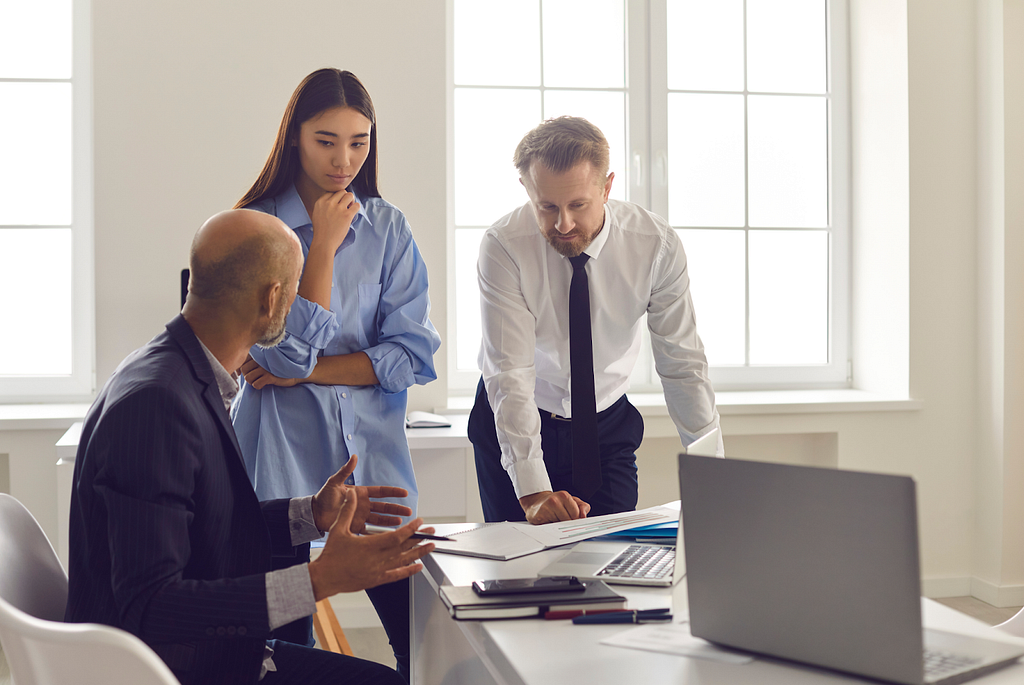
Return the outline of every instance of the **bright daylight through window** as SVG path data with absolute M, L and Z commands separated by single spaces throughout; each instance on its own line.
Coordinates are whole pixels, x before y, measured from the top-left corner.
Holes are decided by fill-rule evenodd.
M 611 145 L 612 197 L 635 202 L 668 219 L 680 234 L 687 256 L 698 326 L 717 388 L 840 387 L 847 384 L 846 154 L 845 59 L 833 38 L 845 30 L 845 4 L 823 0 L 604 0 L 524 0 L 497 2 L 454 0 L 454 44 L 455 368 L 449 380 L 454 392 L 475 386 L 480 329 L 476 260 L 480 239 L 490 223 L 527 201 L 510 158 L 519 138 L 543 119 L 566 114 L 586 117 L 603 130 Z M 649 352 L 633 376 L 633 390 L 659 390 Z
M 89 202 L 77 203 L 76 190 L 86 196 L 84 182 L 76 177 L 76 163 L 82 165 L 82 141 L 76 141 L 76 98 L 85 97 L 75 71 L 74 32 L 75 6 L 72 0 L 37 0 L 0 4 L 0 290 L 7 295 L 0 300 L 0 315 L 6 335 L 0 336 L 0 394 L 7 398 L 59 394 L 81 394 L 88 391 L 92 369 L 90 342 L 75 345 L 76 320 L 83 331 L 92 305 L 80 303 L 79 296 L 89 299 L 88 293 L 76 293 L 76 268 L 85 238 Z

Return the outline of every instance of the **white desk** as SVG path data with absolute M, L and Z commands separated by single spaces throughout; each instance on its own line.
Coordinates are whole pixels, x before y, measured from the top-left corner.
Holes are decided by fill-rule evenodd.
M 482 520 L 472 448 L 467 436 L 468 415 L 454 415 L 446 417 L 452 422 L 452 427 L 405 429 L 420 491 L 418 515 L 430 520 Z M 67 534 L 74 463 L 82 427 L 82 421 L 71 426 L 56 444 L 57 470 L 58 556 L 67 568 Z
M 434 553 L 425 558 L 426 570 L 413 578 L 412 647 L 413 651 L 413 685 L 565 685 L 581 683 L 588 685 L 625 685 L 661 683 L 715 685 L 811 685 L 871 682 L 818 669 L 761 659 L 743 666 L 601 645 L 599 640 L 630 628 L 625 625 L 574 626 L 571 622 L 534 619 L 479 621 L 454 621 L 436 594 L 439 584 L 465 585 L 479 578 L 531 577 L 562 551 L 549 551 L 506 562 L 489 561 Z M 630 608 L 654 608 L 671 604 L 676 621 L 686 614 L 685 580 L 674 591 L 616 585 L 615 590 L 628 597 Z M 923 603 L 925 625 L 961 633 L 995 636 L 991 627 L 926 598 Z M 1017 684 L 1024 682 L 1024 664 L 1019 663 L 975 681 L 978 685 Z

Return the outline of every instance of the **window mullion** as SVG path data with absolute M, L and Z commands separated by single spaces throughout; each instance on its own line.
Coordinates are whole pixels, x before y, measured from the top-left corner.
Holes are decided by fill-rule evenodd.
M 667 5 L 666 0 L 649 0 L 648 61 L 649 113 L 648 117 L 650 148 L 648 169 L 649 185 L 649 209 L 660 216 L 668 218 L 669 202 L 668 179 L 668 82 Z
M 73 248 L 72 255 L 73 315 L 72 324 L 74 393 L 94 393 L 97 386 L 95 349 L 94 202 L 93 165 L 92 76 L 92 10 L 90 0 L 75 0 L 73 7 L 74 16 L 73 65 L 73 139 L 74 151 L 72 196 Z
M 747 34 L 747 2 L 743 1 L 743 74 L 744 146 L 744 334 L 745 338 L 744 345 L 745 365 L 749 366 L 751 362 L 751 349 L 750 266 L 750 195 L 749 188 L 750 184 L 749 163 L 749 96 L 747 51 L 748 47 Z
M 626 200 L 645 207 L 650 207 L 650 133 L 648 124 L 650 107 L 649 96 L 648 70 L 650 58 L 649 51 L 649 25 L 648 12 L 649 0 L 626 0 L 626 33 L 624 37 L 626 46 L 626 113 L 627 156 L 624 169 L 619 170 L 622 175 L 619 183 L 628 183 Z

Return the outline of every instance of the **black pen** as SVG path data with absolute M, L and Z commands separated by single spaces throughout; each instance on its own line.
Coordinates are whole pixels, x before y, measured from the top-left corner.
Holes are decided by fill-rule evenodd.
M 364 534 L 371 535 L 393 532 L 396 529 L 370 524 L 366 524 L 364 530 Z M 411 539 L 431 540 L 444 541 L 454 541 L 453 538 L 442 536 L 416 532 L 411 535 Z
M 673 618 L 669 608 L 663 609 L 637 610 L 600 614 L 595 614 L 579 616 L 572 619 L 574 624 L 608 624 L 631 623 L 638 624 L 658 622 L 670 622 Z

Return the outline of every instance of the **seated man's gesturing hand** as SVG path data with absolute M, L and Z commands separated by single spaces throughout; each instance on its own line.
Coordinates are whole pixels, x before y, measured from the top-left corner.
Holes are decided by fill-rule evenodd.
M 590 504 L 564 490 L 555 492 L 549 491 L 543 491 L 518 498 L 526 515 L 527 521 L 532 524 L 539 524 L 585 518 L 591 509 Z
M 358 497 L 350 528 L 352 533 L 362 532 L 366 523 L 384 526 L 394 526 L 400 524 L 402 516 L 409 516 L 413 513 L 409 507 L 389 502 L 376 502 L 373 498 L 397 498 L 406 497 L 408 493 L 404 488 L 389 486 L 358 486 L 350 485 L 345 482 L 354 471 L 358 459 L 356 455 L 352 455 L 347 463 L 327 481 L 317 494 L 313 496 L 312 506 L 315 524 L 320 531 L 328 531 L 338 517 L 342 503 L 354 492 Z
M 435 549 L 433 543 L 421 544 L 410 536 L 422 525 L 422 519 L 416 519 L 395 531 L 378 535 L 362 536 L 352 533 L 353 517 L 359 506 L 359 494 L 353 489 L 338 511 L 337 519 L 330 528 L 329 535 L 320 556 L 308 565 L 314 596 L 317 601 L 341 592 L 352 592 L 408 578 L 423 569 L 423 565 L 415 562 Z M 423 532 L 434 532 L 428 528 Z

